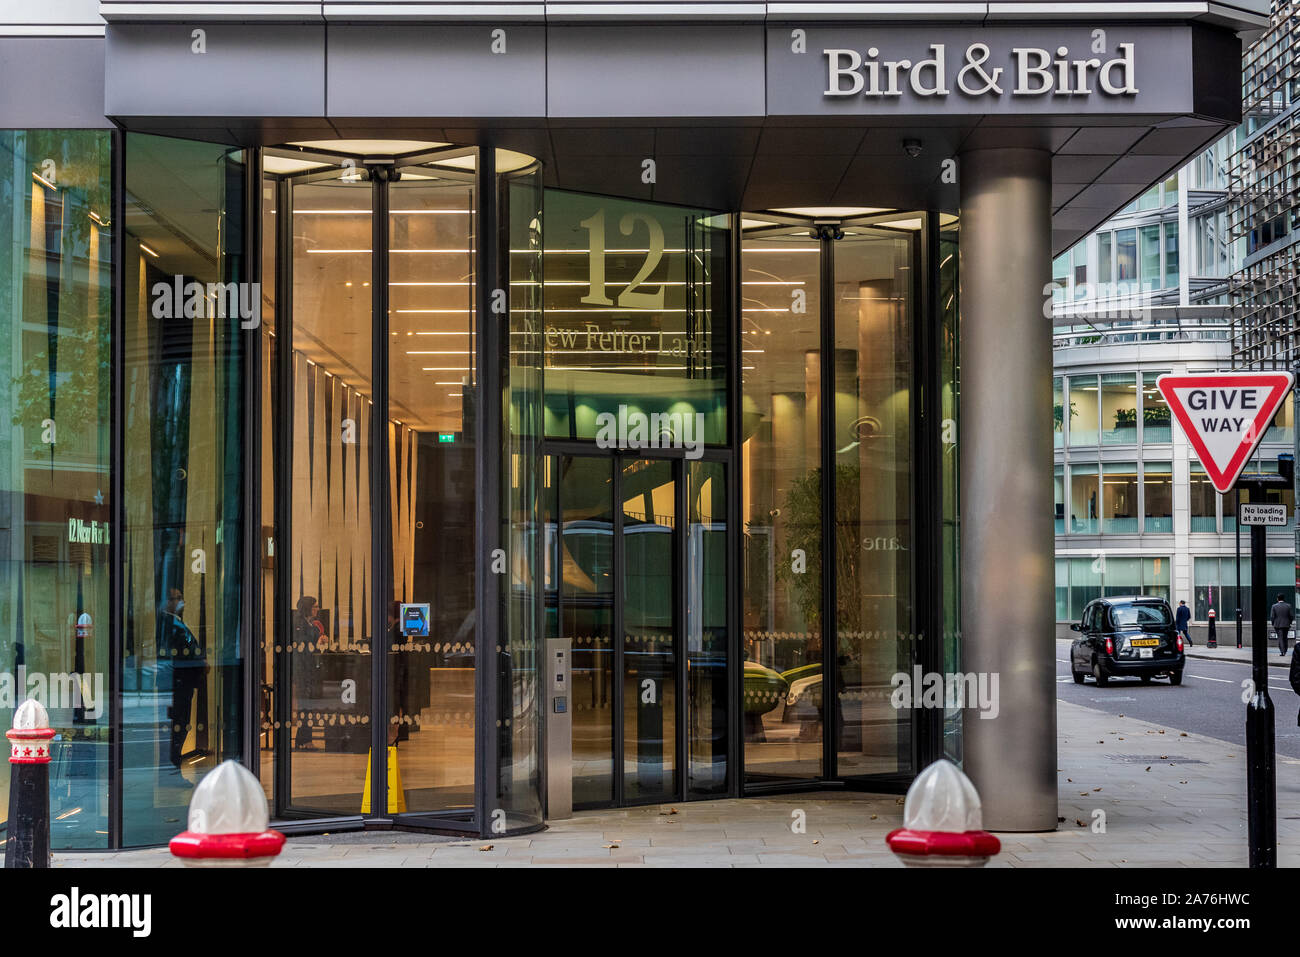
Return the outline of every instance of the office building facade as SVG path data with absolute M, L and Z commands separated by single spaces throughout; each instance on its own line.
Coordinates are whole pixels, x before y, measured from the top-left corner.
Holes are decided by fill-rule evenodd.
M 1240 119 L 1218 77 L 1236 72 L 1243 32 L 1264 22 L 1259 2 L 1153 4 L 1098 19 L 1090 4 L 645 4 L 101 3 L 19 14 L 0 30 L 3 250 L 0 295 L 10 327 L 2 654 L 14 700 L 44 688 L 60 738 L 53 772 L 56 843 L 75 847 L 155 845 L 181 828 L 193 784 L 221 759 L 239 759 L 261 776 L 275 819 L 287 828 L 422 827 L 490 835 L 540 828 L 554 808 L 618 806 L 824 786 L 897 791 L 940 755 L 959 757 L 981 790 L 988 826 L 1032 831 L 1056 826 L 1050 453 L 1051 325 L 1043 306 L 1053 250 L 1063 250 Z M 974 702 L 900 694 L 899 676 L 999 675 L 998 716 L 986 721 Z

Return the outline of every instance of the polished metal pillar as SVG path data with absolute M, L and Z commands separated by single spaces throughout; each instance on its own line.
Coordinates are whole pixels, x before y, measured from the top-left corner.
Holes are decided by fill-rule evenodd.
M 1053 401 L 1050 303 L 1051 259 L 1051 162 L 1047 151 L 1007 148 L 968 151 L 960 158 L 960 543 L 962 670 L 997 678 L 996 709 L 968 707 L 964 714 L 964 764 L 982 799 L 985 829 L 1026 832 L 1057 827 L 1057 781 L 1052 408 Z

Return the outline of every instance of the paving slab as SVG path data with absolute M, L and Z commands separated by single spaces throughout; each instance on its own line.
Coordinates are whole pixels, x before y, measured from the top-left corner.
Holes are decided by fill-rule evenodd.
M 902 824 L 902 804 L 897 796 L 834 791 L 581 812 L 534 835 L 498 839 L 431 838 L 395 841 L 392 832 L 354 833 L 336 839 L 329 835 L 291 836 L 275 867 L 765 867 L 901 867 L 885 844 L 885 834 Z M 1004 852 L 989 863 L 996 867 L 1243 867 L 1247 862 L 1244 748 L 1219 740 L 1058 701 L 1058 829 L 1054 832 L 1001 834 Z M 1286 867 L 1300 865 L 1300 759 L 1280 758 L 1277 763 L 1279 862 Z M 179 867 L 165 848 L 96 853 L 55 853 L 56 867 Z M 797 817 L 804 823 L 802 834 L 790 830 Z

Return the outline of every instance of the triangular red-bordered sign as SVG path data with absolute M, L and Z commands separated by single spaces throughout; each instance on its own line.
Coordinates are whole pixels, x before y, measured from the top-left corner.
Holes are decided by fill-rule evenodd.
M 1221 493 L 1229 492 L 1293 384 L 1292 374 L 1288 372 L 1233 372 L 1207 374 L 1163 375 L 1158 378 L 1157 387 L 1177 420 L 1215 488 Z

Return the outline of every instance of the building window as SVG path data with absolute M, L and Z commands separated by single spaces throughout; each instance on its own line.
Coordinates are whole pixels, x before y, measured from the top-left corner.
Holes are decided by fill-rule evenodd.
M 1069 559 L 1057 557 L 1055 561 L 1055 591 L 1056 617 L 1058 621 L 1065 621 L 1071 618 L 1069 606 Z
M 1156 386 L 1157 379 L 1164 372 L 1149 372 L 1142 375 L 1143 431 L 1142 444 L 1168 444 L 1172 441 L 1171 426 L 1171 415 L 1168 405 Z
M 1101 399 L 1102 445 L 1133 445 L 1137 443 L 1137 423 L 1138 409 L 1136 375 L 1131 373 L 1105 374 L 1100 377 Z
M 1071 557 L 1069 561 L 1069 583 L 1068 618 L 1075 620 L 1079 620 L 1086 605 L 1091 601 L 1102 596 L 1102 568 L 1105 560 L 1086 557 Z
M 1055 449 L 1059 449 L 1063 446 L 1064 414 L 1063 378 L 1056 375 L 1053 379 L 1053 397 L 1054 407 L 1053 440 Z
M 1145 595 L 1154 595 L 1165 598 L 1166 601 L 1172 601 L 1170 590 L 1170 562 L 1168 558 L 1162 557 L 1142 558 L 1142 570 L 1141 593 Z
M 1065 489 L 1064 466 L 1056 465 L 1054 472 L 1054 498 L 1055 530 L 1056 534 L 1063 534 L 1065 530 L 1064 512 L 1065 508 Z
M 1179 248 L 1178 225 L 1175 221 L 1164 225 L 1165 256 L 1164 275 L 1164 287 L 1172 289 L 1178 287 L 1180 283 L 1179 264 Z
M 1196 557 L 1193 561 L 1194 590 L 1193 615 L 1196 620 L 1206 621 L 1209 608 L 1214 608 L 1217 621 L 1223 622 L 1235 619 L 1239 601 L 1245 620 L 1250 620 L 1251 584 L 1250 559 L 1244 554 L 1240 566 L 1240 590 L 1237 585 L 1238 575 L 1235 556 Z M 1289 604 L 1295 605 L 1294 561 L 1288 556 L 1270 556 L 1267 560 L 1266 604 L 1271 606 L 1281 593 Z
M 1098 446 L 1098 378 L 1095 374 L 1083 376 L 1069 376 L 1068 381 L 1068 407 L 1069 413 L 1068 442 L 1071 447 L 1084 446 Z
M 1163 183 L 1163 205 L 1166 207 L 1177 205 L 1179 197 L 1179 174 L 1177 171 Z
M 4 374 L 0 387 L 0 537 L 4 551 L 0 588 L 0 660 L 13 686 L 0 711 L 6 729 L 37 675 L 51 679 L 42 697 L 55 733 L 49 772 L 52 847 L 106 848 L 109 816 L 110 537 L 121 530 L 111 526 L 110 401 L 112 250 L 114 224 L 110 199 L 111 141 L 109 132 L 58 130 L 0 130 L 0 321 Z M 164 732 L 150 723 L 150 708 L 131 702 L 129 742 Z M 9 776 L 0 777 L 0 822 L 8 806 Z
M 1145 523 L 1144 528 L 1145 532 L 1165 533 L 1172 532 L 1172 463 L 1143 463 L 1143 486 Z
M 1288 396 L 1282 403 L 1265 434 L 1264 443 L 1284 443 L 1290 446 L 1294 440 L 1294 401 Z
M 173 284 L 235 283 L 247 276 L 242 254 L 245 153 L 224 146 L 130 133 L 126 138 L 124 369 L 122 373 L 125 460 L 124 597 L 123 693 L 130 724 L 139 731 L 127 736 L 123 749 L 123 844 L 158 844 L 174 836 L 198 781 L 223 760 L 243 755 L 241 609 L 244 443 L 241 428 L 245 390 L 243 359 L 250 338 L 241 330 L 238 310 L 212 319 L 162 298 Z M 191 235 L 178 232 L 180 222 L 203 223 Z
M 1104 520 L 1102 531 L 1106 533 L 1136 533 L 1138 529 L 1138 482 L 1137 467 L 1135 463 L 1108 463 L 1103 466 Z
M 1190 532 L 1216 532 L 1217 493 L 1200 463 L 1192 462 L 1190 466 L 1189 485 L 1190 517 Z
M 603 413 L 618 416 L 620 405 L 648 416 L 681 417 L 683 431 L 701 413 L 706 444 L 726 443 L 728 324 L 726 316 L 729 218 L 699 210 L 549 189 L 545 195 L 545 219 L 548 229 L 544 282 L 546 327 L 546 436 L 559 439 L 594 439 Z M 788 291 L 808 286 L 772 287 L 786 290 L 784 303 L 757 314 L 746 311 L 746 318 L 762 325 L 797 318 Z M 749 336 L 742 347 L 750 367 L 770 344 Z M 807 325 L 805 314 L 798 314 L 800 329 Z
M 1070 466 L 1070 532 L 1082 534 L 1096 534 L 1098 530 L 1099 500 L 1098 477 L 1098 466 L 1095 464 Z
M 1116 280 L 1123 285 L 1117 291 L 1121 293 L 1130 292 L 1131 286 L 1137 278 L 1137 230 L 1133 228 L 1116 230 Z
M 1053 259 L 1052 270 L 1052 278 L 1053 289 L 1052 294 L 1054 303 L 1063 303 L 1067 301 L 1070 282 L 1069 254 L 1064 254 Z
M 1134 556 L 1088 557 L 1074 556 L 1055 558 L 1055 602 L 1058 621 L 1079 621 L 1087 604 L 1094 599 L 1105 596 L 1146 595 L 1170 600 L 1170 564 L 1167 556 L 1146 557 Z
M 1110 286 L 1113 280 L 1112 259 L 1112 232 L 1099 233 L 1098 239 L 1099 261 L 1099 296 L 1107 296 L 1111 293 Z
M 1140 227 L 1141 249 L 1141 287 L 1144 292 L 1148 292 L 1161 288 L 1161 267 L 1160 228 L 1158 224 Z
M 781 754 L 770 742 L 781 726 L 790 681 L 781 675 L 798 671 L 798 678 L 821 673 L 821 636 L 822 459 L 819 398 L 823 373 L 819 361 L 822 252 L 820 243 L 803 228 L 791 227 L 744 237 L 742 255 L 742 282 L 747 283 L 742 325 L 742 349 L 750 349 L 749 340 L 761 341 L 763 352 L 747 354 L 743 372 L 744 396 L 754 407 L 755 424 L 743 443 L 743 606 L 746 707 L 745 775 L 749 781 L 816 778 L 822 774 L 822 735 L 819 698 L 799 729 L 810 747 L 794 756 Z M 786 556 L 801 548 L 810 561 L 806 574 L 792 574 Z M 791 300 L 790 287 L 806 293 L 805 312 L 783 314 Z M 774 276 L 784 285 L 772 286 Z

